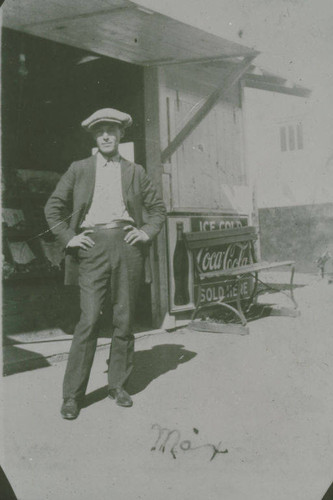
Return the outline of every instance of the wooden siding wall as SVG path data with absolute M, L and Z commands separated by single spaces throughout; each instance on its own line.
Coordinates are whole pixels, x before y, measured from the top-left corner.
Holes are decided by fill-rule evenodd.
M 164 171 L 170 175 L 170 209 L 234 209 L 233 201 L 228 192 L 223 186 L 243 186 L 247 182 L 243 158 L 243 131 L 241 101 L 239 87 L 235 86 L 228 96 L 227 100 L 221 101 L 217 104 L 171 157 L 164 167 Z M 167 146 L 188 120 L 198 109 L 218 84 L 215 71 L 213 82 L 207 82 L 207 67 L 202 75 L 199 65 L 182 66 L 178 65 L 165 67 L 160 69 L 160 113 L 161 145 L 163 149 Z M 205 82 L 201 77 L 204 73 Z

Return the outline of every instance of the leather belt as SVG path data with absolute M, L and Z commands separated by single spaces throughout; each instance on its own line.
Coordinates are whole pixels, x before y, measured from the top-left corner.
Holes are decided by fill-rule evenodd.
M 95 225 L 90 228 L 81 228 L 84 229 L 107 229 L 122 228 L 128 225 L 135 226 L 134 222 L 123 220 L 125 221 L 113 221 L 109 223 L 103 224 L 97 224 Z

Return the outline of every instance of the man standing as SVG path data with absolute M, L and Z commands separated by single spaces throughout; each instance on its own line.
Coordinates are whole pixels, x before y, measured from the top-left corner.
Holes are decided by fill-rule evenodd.
M 82 127 L 92 133 L 98 149 L 97 153 L 86 159 L 73 163 L 61 179 L 46 205 L 45 213 L 48 224 L 65 249 L 65 284 L 79 284 L 81 316 L 75 329 L 63 384 L 63 404 L 61 410 L 63 418 L 74 419 L 78 416 L 87 385 L 96 348 L 98 321 L 108 287 L 110 284 L 113 310 L 113 334 L 110 352 L 108 374 L 109 395 L 120 406 L 132 406 L 131 396 L 123 389 L 133 367 L 134 341 L 132 329 L 135 304 L 140 284 L 144 261 L 147 256 L 148 244 L 160 231 L 165 219 L 165 207 L 142 167 L 120 157 L 118 150 L 119 143 L 124 134 L 124 129 L 132 124 L 131 115 L 109 108 L 97 111 L 81 123 Z

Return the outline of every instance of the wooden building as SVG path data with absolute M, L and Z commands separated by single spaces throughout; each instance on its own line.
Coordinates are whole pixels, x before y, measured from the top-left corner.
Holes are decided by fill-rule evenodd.
M 270 74 L 257 72 L 253 61 L 258 53 L 250 48 L 215 36 L 142 7 L 138 4 L 127 0 L 83 0 L 67 3 L 62 0 L 5 0 L 3 25 L 3 58 L 5 69 L 3 99 L 3 164 L 4 178 L 10 184 L 14 171 L 22 178 L 38 178 L 43 171 L 63 173 L 72 161 L 89 154 L 92 146 L 79 127 L 80 121 L 99 107 L 114 107 L 133 114 L 134 124 L 125 140 L 131 144 L 135 161 L 143 163 L 162 195 L 168 209 L 168 222 L 151 249 L 153 283 L 146 295 L 151 311 L 151 326 L 174 326 L 177 319 L 187 317 L 194 306 L 194 289 L 190 272 L 188 304 L 174 304 L 173 255 L 176 244 L 176 223 L 182 222 L 185 230 L 209 230 L 257 223 L 250 176 L 246 164 L 246 140 L 244 136 L 243 89 L 245 85 L 265 90 L 303 95 L 306 91 Z M 43 222 L 38 226 L 28 228 L 28 240 L 43 232 Z

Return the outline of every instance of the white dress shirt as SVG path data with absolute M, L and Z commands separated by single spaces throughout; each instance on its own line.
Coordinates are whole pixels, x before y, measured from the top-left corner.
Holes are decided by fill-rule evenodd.
M 121 168 L 120 159 L 119 154 L 107 161 L 99 151 L 96 155 L 96 175 L 94 192 L 92 202 L 89 210 L 81 227 L 91 227 L 97 224 L 106 224 L 115 221 L 124 220 L 133 223 L 134 221 L 129 215 L 125 206 L 122 195 Z

